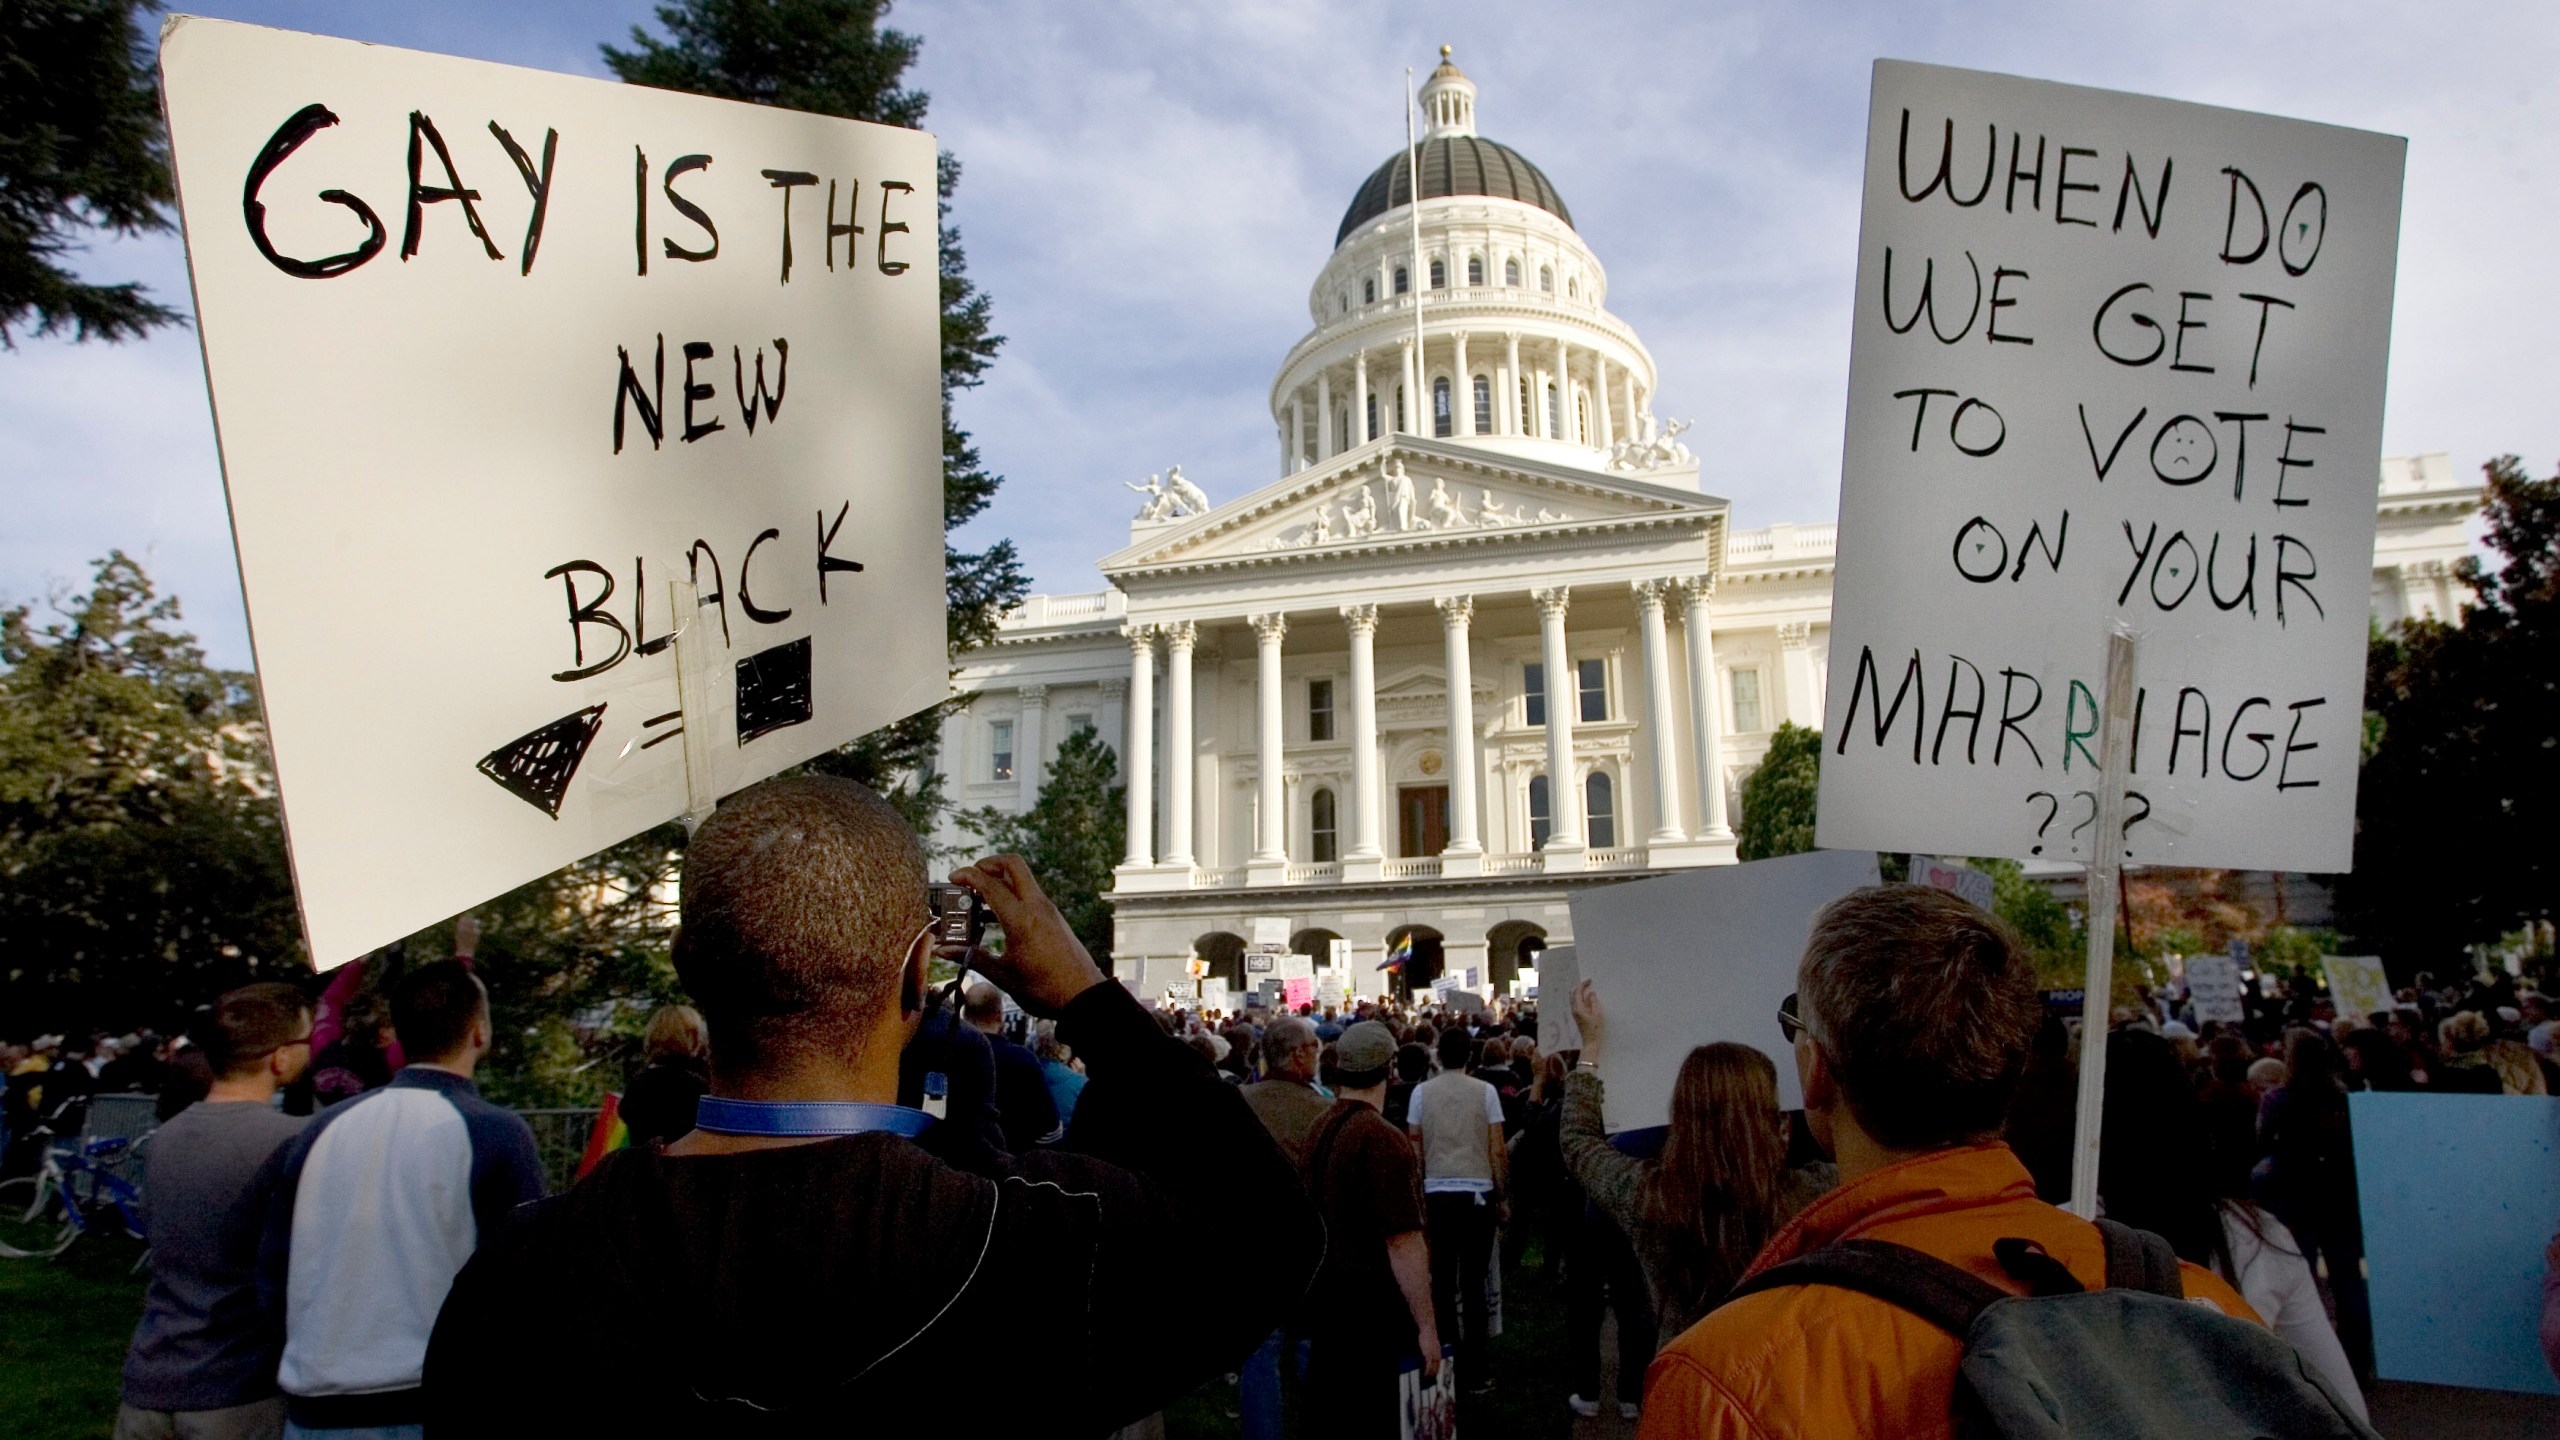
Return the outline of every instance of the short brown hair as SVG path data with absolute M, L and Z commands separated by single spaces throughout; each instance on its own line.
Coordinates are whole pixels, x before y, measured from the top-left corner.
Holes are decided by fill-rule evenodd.
M 404 976 L 393 989 L 390 1006 L 394 1028 L 408 1060 L 443 1062 L 459 1054 L 469 1041 L 471 1028 L 487 1004 L 487 990 L 466 961 L 456 958 L 425 963 Z
M 1798 975 L 1804 1014 L 1861 1127 L 1888 1149 L 1916 1150 L 1970 1143 L 1999 1133 L 2041 1013 L 2035 978 L 2024 944 L 2005 923 L 1950 892 L 1916 884 L 1866 887 L 1831 903 L 1815 918 Z
M 908 948 L 926 921 L 924 849 L 906 820 L 874 791 L 847 778 L 805 775 L 765 781 L 727 799 L 693 835 L 687 847 L 673 960 L 679 977 L 707 1020 L 715 1062 L 723 1068 L 754 1069 L 787 1055 L 817 1049 L 845 1055 L 858 1046 L 874 1018 L 893 1003 Z
M 313 1005 L 300 989 L 285 982 L 258 982 L 235 989 L 220 996 L 200 1039 L 208 1067 L 218 1079 L 246 1074 L 276 1050 L 306 1038 Z

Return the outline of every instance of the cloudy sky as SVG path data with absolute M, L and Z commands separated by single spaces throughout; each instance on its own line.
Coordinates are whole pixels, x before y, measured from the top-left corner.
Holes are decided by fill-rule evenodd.
M 2560 331 L 2560 31 L 2547 3 L 2114 3 L 1555 4 L 1100 0 L 909 0 L 893 20 L 926 40 L 915 81 L 932 94 L 931 127 L 966 166 L 956 217 L 1008 345 L 961 415 L 1008 484 L 979 531 L 1016 537 L 1040 589 L 1097 589 L 1093 561 L 1125 541 L 1129 480 L 1176 462 L 1221 500 L 1274 478 L 1278 448 L 1265 400 L 1274 365 L 1307 325 L 1306 293 L 1357 182 L 1400 144 L 1403 67 L 1427 68 L 1444 42 L 1480 88 L 1480 127 L 1544 167 L 1611 275 L 1611 307 L 1639 330 L 1661 366 L 1660 416 L 1695 419 L 1708 490 L 1732 497 L 1740 527 L 1834 514 L 1868 67 L 1880 55 L 1962 65 L 2271 112 L 2400 134 L 2411 140 L 2385 441 L 2388 454 L 2448 450 L 2459 468 L 2516 451 L 2544 470 L 2560 458 L 2550 336 Z M 223 664 L 249 656 L 196 340 L 177 332 L 124 348 L 28 340 L 0 355 L 0 599 L 27 600 L 74 582 L 111 546 L 142 554 Z M 597 48 L 650 15 L 640 0 L 211 0 L 184 10 L 565 71 L 602 74 Z M 98 246 L 86 268 L 185 301 L 184 259 L 174 237 Z

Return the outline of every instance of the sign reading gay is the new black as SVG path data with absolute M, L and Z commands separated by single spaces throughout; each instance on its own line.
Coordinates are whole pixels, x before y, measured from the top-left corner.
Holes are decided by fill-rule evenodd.
M 305 923 L 315 962 L 333 965 L 684 812 L 689 794 L 733 791 L 945 695 L 935 140 L 919 132 L 215 21 L 179 18 L 165 28 L 161 72 L 231 515 Z M 671 582 L 691 581 L 701 610 L 683 645 L 671 644 Z
M 2088 860 L 2109 843 L 2140 863 L 2342 871 L 2349 866 L 2383 399 L 2405 142 L 2391 137 L 2158 99 L 1887 60 L 1876 65 L 1866 160 L 1818 828 L 1824 846 Z M 2115 625 L 2134 631 L 2138 654 L 2122 835 L 2097 836 L 2102 664 Z

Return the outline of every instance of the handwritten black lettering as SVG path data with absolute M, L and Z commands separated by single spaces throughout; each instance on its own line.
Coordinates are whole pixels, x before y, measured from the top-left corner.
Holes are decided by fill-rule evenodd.
M 471 233 L 481 242 L 489 260 L 503 260 L 503 254 L 490 238 L 474 204 L 481 193 L 464 185 L 457 173 L 448 148 L 429 117 L 414 109 L 409 116 L 410 133 L 407 151 L 408 198 L 407 218 L 400 258 L 405 262 L 417 255 L 422 237 L 422 217 L 425 204 L 458 202 Z M 448 181 L 444 186 L 423 185 L 421 175 L 423 155 L 423 147 L 431 147 Z
M 2069 177 L 2069 161 L 2076 155 L 2094 159 L 2098 153 L 2093 149 L 2065 146 L 2060 149 L 2057 170 L 2057 199 L 2055 217 L 2057 225 L 2079 225 L 2095 228 L 2096 220 L 2067 216 L 2068 196 L 2074 192 L 2098 193 L 2102 187 L 2096 182 L 2072 182 Z
M 876 264 L 880 273 L 894 276 L 905 272 L 910 267 L 906 261 L 891 261 L 888 257 L 888 238 L 892 233 L 907 233 L 911 227 L 904 221 L 893 222 L 888 219 L 888 209 L 892 193 L 911 193 L 914 187 L 906 182 L 884 181 L 879 184 L 880 194 Z
M 2296 458 L 2292 452 L 2296 435 L 2318 435 L 2327 433 L 2325 427 L 2302 425 L 2289 418 L 2285 423 L 2286 439 L 2277 461 L 2278 479 L 2273 504 L 2279 507 L 2303 507 L 2310 503 L 2307 497 L 2287 497 L 2285 490 L 2286 471 L 2293 469 L 2311 469 L 2317 463 L 2309 457 Z
M 297 278 L 328 279 L 348 273 L 370 261 L 387 243 L 387 231 L 375 212 L 361 199 L 339 188 L 318 191 L 317 199 L 345 207 L 366 225 L 369 234 L 354 250 L 310 260 L 283 255 L 274 246 L 265 228 L 266 208 L 260 197 L 263 185 L 276 168 L 320 130 L 340 124 L 339 117 L 316 102 L 297 111 L 273 133 L 248 170 L 244 184 L 242 204 L 245 224 L 253 243 L 261 255 L 282 272 Z
M 738 597 L 741 607 L 751 621 L 761 624 L 777 624 L 789 619 L 793 611 L 788 608 L 773 610 L 760 607 L 753 599 L 750 592 L 751 567 L 756 550 L 765 542 L 779 538 L 779 529 L 769 527 L 759 532 L 750 544 L 741 561 Z
M 1888 327 L 1896 334 L 1908 333 L 1926 313 L 1931 334 L 1943 344 L 1953 345 L 1967 335 L 1980 314 L 1984 298 L 1984 289 L 1979 265 L 1969 250 L 1964 253 L 1974 280 L 1974 297 L 1963 324 L 1955 334 L 1949 335 L 1940 328 L 1934 307 L 1934 256 L 1925 259 L 1923 283 L 1909 318 L 1899 323 L 1893 321 L 1891 296 L 1892 288 L 1893 250 L 1889 245 L 1885 253 L 1881 295 Z
M 1910 128 L 1910 115 L 1907 108 L 1902 112 L 1900 146 L 1898 152 L 1899 174 L 1898 179 L 1904 199 L 1916 204 L 1944 186 L 1949 200 L 1961 207 L 1969 208 L 1979 204 L 1987 194 L 1997 163 L 1996 125 L 1986 125 L 1988 150 L 1983 179 L 1974 196 L 1968 200 L 1956 196 L 1950 172 L 1953 161 L 1954 121 L 1950 116 L 1944 123 L 1941 157 L 1935 173 L 1927 186 L 1915 194 L 1909 188 L 1908 148 Z
M 799 186 L 815 186 L 818 177 L 808 172 L 763 169 L 760 173 L 782 194 L 780 283 L 789 284 L 793 260 L 793 253 L 790 214 L 791 190 Z
M 1835 753 L 1845 754 L 1854 732 L 1859 705 L 1872 687 L 1876 696 L 1868 703 L 1874 711 L 1873 731 L 1875 747 L 1883 748 L 1907 700 L 1916 697 L 1911 744 L 1912 763 L 1920 763 L 1924 737 L 1926 701 L 1919 650 L 1913 650 L 1889 710 L 1885 706 L 1872 648 L 1863 646 L 1854 676 L 1852 697 L 1843 719 Z
M 2120 233 L 2125 223 L 2129 201 L 2134 206 L 2149 237 L 2157 240 L 2164 217 L 2169 193 L 2173 160 L 2169 157 L 2162 158 L 2158 191 L 2158 209 L 2154 209 L 2144 196 L 2134 156 L 2128 151 L 2117 205 L 2110 233 Z
M 666 198 L 685 218 L 702 228 L 708 238 L 708 246 L 693 248 L 679 246 L 672 238 L 662 238 L 661 244 L 666 258 L 699 263 L 715 259 L 719 250 L 718 232 L 710 216 L 697 204 L 677 191 L 675 181 L 681 175 L 709 168 L 713 158 L 706 154 L 694 154 L 679 157 L 667 166 L 660 186 Z
M 556 129 L 547 129 L 538 170 L 522 146 L 497 121 L 491 120 L 488 127 L 516 168 L 531 197 L 532 207 L 521 251 L 519 276 L 528 276 L 533 265 L 546 219 L 559 135 Z
M 570 682 L 584 679 L 611 669 L 631 652 L 631 636 L 619 620 L 604 610 L 616 587 L 608 568 L 588 560 L 574 560 L 554 567 L 544 573 L 544 578 L 563 581 L 573 642 L 573 667 L 553 675 L 554 681 Z M 583 632 L 590 625 L 605 627 L 613 633 L 613 654 L 593 664 L 585 662 Z M 580 601 L 577 578 L 580 573 L 595 576 L 602 582 L 602 589 L 592 599 Z
M 695 442 L 724 428 L 724 423 L 716 418 L 698 421 L 694 410 L 698 402 L 716 398 L 716 386 L 708 382 L 697 382 L 693 367 L 700 361 L 710 360 L 715 352 L 709 342 L 689 341 L 683 343 L 681 350 L 685 365 L 682 393 L 685 423 L 682 438 L 685 443 Z
M 626 411 L 632 405 L 638 406 L 641 425 L 649 435 L 653 450 L 660 448 L 664 435 L 663 396 L 665 373 L 665 345 L 663 333 L 657 336 L 653 388 L 645 391 L 632 367 L 629 350 L 618 346 L 619 370 L 613 416 L 613 453 L 620 454 L 624 446 Z

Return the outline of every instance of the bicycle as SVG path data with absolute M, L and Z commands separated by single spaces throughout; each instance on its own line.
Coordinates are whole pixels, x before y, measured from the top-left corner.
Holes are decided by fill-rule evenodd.
M 84 1139 L 77 1136 L 46 1142 L 37 1174 L 0 1181 L 0 1258 L 53 1258 L 82 1236 L 107 1224 L 110 1213 L 131 1239 L 144 1239 L 139 1188 L 110 1169 L 137 1151 L 141 1141 L 125 1138 Z M 56 1134 L 50 1122 L 35 1132 L 38 1139 Z

